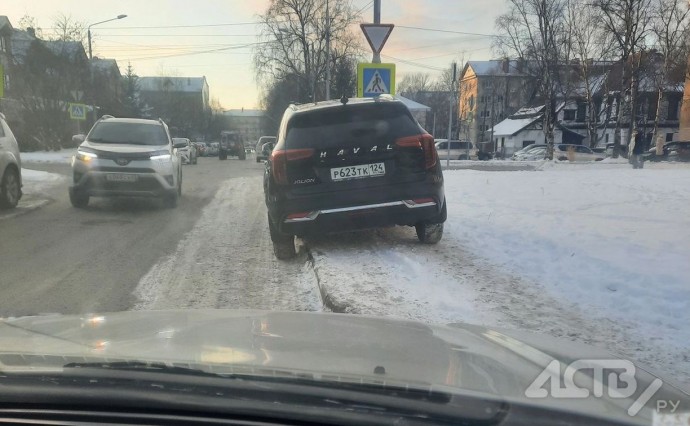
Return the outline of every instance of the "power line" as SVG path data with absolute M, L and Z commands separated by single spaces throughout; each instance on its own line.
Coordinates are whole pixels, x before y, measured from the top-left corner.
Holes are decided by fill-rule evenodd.
M 447 30 L 431 28 L 415 27 L 412 26 L 396 25 L 396 28 L 400 28 L 417 30 L 426 31 L 437 32 L 457 34 L 478 36 L 485 37 L 502 37 L 502 36 L 491 34 L 476 33 Z
M 381 54 L 382 57 L 390 58 L 391 59 L 405 64 L 422 68 L 430 69 L 436 71 L 443 71 L 446 69 L 431 66 L 424 64 L 417 63 L 412 61 L 402 59 L 387 55 Z

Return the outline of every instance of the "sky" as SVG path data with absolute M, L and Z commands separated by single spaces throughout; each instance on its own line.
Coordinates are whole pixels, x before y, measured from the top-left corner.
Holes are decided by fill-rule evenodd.
M 94 56 L 116 59 L 123 73 L 130 62 L 139 76 L 173 75 L 194 77 L 205 76 L 209 85 L 211 98 L 217 98 L 225 109 L 259 107 L 262 90 L 258 85 L 252 63 L 252 43 L 256 41 L 259 30 L 256 17 L 265 11 L 270 0 L 122 0 L 115 2 L 99 2 L 80 0 L 2 0 L 0 15 L 7 15 L 13 26 L 18 27 L 20 19 L 26 15 L 35 18 L 45 37 L 53 31 L 55 18 L 61 13 L 87 25 L 126 14 L 127 18 L 92 26 Z M 494 19 L 506 9 L 506 0 L 382 0 L 381 22 L 396 25 L 382 53 L 382 61 L 396 63 L 396 81 L 413 72 L 427 72 L 434 78 L 453 61 L 492 59 L 491 38 L 483 35 L 495 34 Z M 362 10 L 362 22 L 373 22 L 373 0 L 350 0 L 355 10 Z M 357 27 L 362 42 L 366 47 L 366 40 Z M 482 34 L 478 35 L 461 34 L 457 32 Z

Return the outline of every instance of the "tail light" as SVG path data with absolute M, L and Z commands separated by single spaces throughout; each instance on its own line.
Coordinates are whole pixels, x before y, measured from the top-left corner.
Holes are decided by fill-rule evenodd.
M 426 133 L 422 134 L 400 138 L 396 140 L 396 145 L 405 148 L 423 148 L 425 163 L 425 168 L 429 169 L 435 166 L 438 160 L 436 149 L 433 137 Z
M 306 159 L 312 157 L 314 154 L 314 149 L 290 149 L 286 150 L 273 150 L 271 154 L 271 161 L 273 176 L 277 184 L 286 185 L 288 184 L 287 175 L 287 165 L 288 161 L 293 161 Z

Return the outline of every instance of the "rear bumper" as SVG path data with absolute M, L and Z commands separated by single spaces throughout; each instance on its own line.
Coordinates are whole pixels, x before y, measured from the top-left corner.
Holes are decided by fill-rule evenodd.
M 421 222 L 438 223 L 445 221 L 444 207 L 445 199 L 442 180 L 436 183 L 423 182 L 349 191 L 332 192 L 302 197 L 275 200 L 273 203 L 269 202 L 269 216 L 281 233 L 297 235 L 307 235 L 317 233 L 327 233 L 401 225 L 414 225 Z

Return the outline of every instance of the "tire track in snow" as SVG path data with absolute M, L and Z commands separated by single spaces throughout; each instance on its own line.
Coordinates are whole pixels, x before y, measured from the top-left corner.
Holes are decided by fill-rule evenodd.
M 303 254 L 293 261 L 287 262 L 275 260 L 268 231 L 261 177 L 231 179 L 223 183 L 212 201 L 204 208 L 198 221 L 179 243 L 173 254 L 152 267 L 140 281 L 134 295 L 140 300 L 133 309 L 158 309 L 218 308 L 284 310 L 321 310 L 322 306 L 315 277 Z

